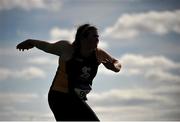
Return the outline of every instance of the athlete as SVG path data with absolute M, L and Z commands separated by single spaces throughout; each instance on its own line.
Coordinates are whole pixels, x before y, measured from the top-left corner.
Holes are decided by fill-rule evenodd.
M 86 96 L 91 90 L 92 82 L 97 73 L 98 66 L 102 63 L 106 68 L 115 72 L 119 72 L 121 68 L 119 61 L 112 57 L 106 52 L 98 47 L 99 39 L 98 31 L 96 27 L 89 24 L 85 24 L 80 26 L 77 30 L 74 43 L 63 40 L 53 43 L 49 43 L 45 41 L 38 40 L 32 39 L 28 39 L 24 41 L 17 45 L 17 49 L 24 51 L 26 49 L 30 49 L 34 47 L 49 53 L 59 56 L 59 65 L 55 76 L 52 84 L 49 91 L 48 98 L 49 105 L 57 121 L 100 121 L 96 115 L 86 102 L 87 98 Z

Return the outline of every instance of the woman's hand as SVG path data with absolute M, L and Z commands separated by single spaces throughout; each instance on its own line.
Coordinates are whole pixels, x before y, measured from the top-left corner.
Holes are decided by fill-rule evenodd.
M 28 39 L 18 44 L 16 47 L 18 49 L 21 51 L 22 50 L 23 52 L 26 48 L 26 50 L 30 49 L 34 47 L 34 43 L 33 45 L 34 41 L 33 39 Z
M 117 72 L 119 72 L 121 68 L 122 65 L 121 64 L 119 61 L 115 61 L 114 64 L 116 71 Z

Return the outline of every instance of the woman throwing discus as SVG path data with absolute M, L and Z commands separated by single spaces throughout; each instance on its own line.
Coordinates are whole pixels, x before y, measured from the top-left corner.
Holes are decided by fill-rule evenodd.
M 48 53 L 53 54 L 59 56 L 59 64 L 53 81 L 49 91 L 48 98 L 49 105 L 57 121 L 99 121 L 99 120 L 95 113 L 86 102 L 87 98 L 86 96 L 91 90 L 92 82 L 97 73 L 98 66 L 102 63 L 106 68 L 115 72 L 119 72 L 121 68 L 121 65 L 118 60 L 112 57 L 106 52 L 98 47 L 99 39 L 98 31 L 96 27 L 89 24 L 86 24 L 79 26 L 76 33 L 74 42 L 72 44 L 68 41 L 63 40 L 53 43 L 51 43 L 44 41 L 32 39 L 28 39 L 24 41 L 17 45 L 17 49 L 24 51 L 35 47 Z

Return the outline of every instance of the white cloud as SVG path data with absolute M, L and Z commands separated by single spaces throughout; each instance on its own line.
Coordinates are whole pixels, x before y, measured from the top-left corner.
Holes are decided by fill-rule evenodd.
M 99 47 L 103 49 L 107 49 L 109 46 L 109 44 L 107 42 L 103 41 L 100 40 L 98 46 Z
M 45 76 L 45 72 L 42 70 L 38 68 L 34 67 L 30 67 L 26 69 L 25 69 L 15 72 L 16 76 L 20 78 L 26 77 L 24 78 L 28 79 L 39 78 L 44 78 Z
M 175 74 L 171 71 L 175 70 L 179 70 L 180 68 L 180 64 L 179 62 L 175 62 L 163 56 L 152 56 L 146 57 L 141 55 L 125 54 L 120 59 L 120 60 L 122 63 L 122 72 L 120 72 L 124 75 L 130 76 L 131 75 L 140 75 L 144 77 L 152 80 L 153 81 L 164 81 L 179 82 L 180 80 L 180 76 L 179 78 L 178 74 Z
M 155 116 L 153 116 L 153 112 L 154 113 L 156 112 L 151 109 L 152 108 L 146 109 L 142 107 L 129 107 L 125 106 L 127 107 L 120 106 L 122 107 L 116 106 L 107 106 L 109 107 L 103 106 L 95 106 L 93 107 L 99 117 L 101 121 L 137 121 L 150 120 L 152 120 L 148 118 L 152 118 L 155 119 Z M 147 114 L 148 112 L 148 116 Z
M 26 61 L 29 63 L 35 64 L 46 65 L 57 65 L 58 63 L 58 59 L 57 58 L 47 57 L 49 56 L 45 57 L 39 57 L 41 56 L 38 57 L 30 58 Z
M 16 102 L 21 103 L 23 103 L 33 101 L 33 100 L 38 98 L 39 96 L 37 94 L 31 93 L 11 93 L 13 92 L 9 93 L 8 92 L 2 93 L 1 91 L 0 95 L 0 99 L 1 99 L 0 103 L 3 104 L 14 103 L 18 103 Z
M 13 47 L 0 48 L 0 55 L 2 59 L 1 62 L 2 63 L 0 67 L 0 82 L 1 80 L 14 79 L 24 79 L 28 80 L 38 78 L 44 78 L 46 77 L 45 72 L 41 69 L 37 67 L 26 65 L 28 64 L 25 64 L 26 68 L 15 68 L 17 69 L 11 68 L 7 68 L 12 62 L 13 61 L 17 63 L 20 63 L 22 67 L 26 62 L 24 62 L 25 57 L 23 60 L 20 60 L 20 57 L 25 56 L 26 58 L 27 54 L 20 52 L 18 54 L 18 49 L 17 51 L 15 46 Z M 27 61 L 33 63 L 32 59 L 31 61 Z M 34 55 L 37 55 L 37 51 L 36 54 Z M 28 57 L 29 59 L 29 54 Z M 31 54 L 33 54 L 32 52 Z M 19 60 L 16 60 L 17 59 Z
M 0 0 L 0 10 L 9 10 L 15 8 L 20 8 L 24 10 L 40 9 L 47 9 L 55 11 L 59 10 L 61 8 L 61 4 L 63 4 L 58 0 Z
M 180 16 L 180 10 L 176 10 L 174 11 L 160 11 L 162 12 L 155 11 L 151 11 L 144 13 L 125 14 L 122 15 L 113 26 L 107 28 L 103 33 L 104 36 L 107 36 L 120 39 L 123 38 L 129 39 L 137 36 L 141 33 L 146 32 L 152 32 L 156 34 L 161 35 L 171 32 L 173 32 L 180 33 L 180 18 L 177 17 Z
M 179 75 L 172 72 L 180 69 L 180 63 L 178 62 L 174 62 L 174 61 L 163 56 L 146 56 L 134 54 L 125 54 L 118 60 L 121 62 L 122 66 L 122 68 L 119 74 L 121 75 L 128 76 L 137 75 L 151 80 L 152 81 L 165 81 L 176 82 L 180 82 L 180 77 Z M 117 75 L 117 74 L 111 71 L 106 69 L 103 65 L 100 65 L 98 72 L 99 73 L 107 75 Z
M 0 77 L 1 75 L 0 80 L 4 80 L 8 78 L 11 74 L 10 70 L 5 68 L 0 68 Z
M 20 110 L 18 109 L 14 109 L 10 111 L 1 111 L 0 114 L 1 121 L 55 121 L 55 120 L 52 113 L 51 112 L 50 110 L 49 112 L 39 111 L 37 113 L 37 109 L 36 111 Z
M 135 54 L 124 54 L 120 59 L 121 62 L 127 67 L 146 67 L 151 68 L 149 67 L 156 68 L 165 69 L 180 68 L 180 63 L 177 63 L 163 56 L 146 56 Z
M 131 107 L 125 106 L 127 107 L 119 106 L 107 106 L 109 107 L 103 106 L 93 106 L 94 109 L 101 121 L 177 121 L 179 120 L 179 116 L 180 110 L 176 108 L 169 110 L 162 109 L 164 110 L 153 108 L 135 107 Z
M 12 121 L 10 120 L 16 121 L 20 121 L 24 120 L 25 121 L 37 120 L 46 121 L 44 120 L 52 121 L 54 120 L 52 112 L 50 110 L 47 105 L 45 100 L 48 100 L 46 99 L 40 99 L 45 97 L 35 93 L 30 93 L 14 92 L 1 92 L 0 95 L 0 100 L 1 98 L 0 105 L 0 110 L 1 108 L 0 115 L 0 120 L 3 121 Z M 42 109 L 43 107 L 43 111 Z M 28 106 L 29 105 L 31 106 Z
M 150 79 L 154 81 L 154 80 L 163 81 L 164 81 L 179 82 L 180 80 L 180 76 L 179 75 L 175 75 L 169 72 L 158 69 L 152 70 L 151 68 L 150 70 L 146 72 L 145 77 Z
M 153 93 L 155 92 L 152 90 L 133 88 L 135 89 L 126 89 L 124 90 L 114 89 L 101 93 L 95 93 L 89 94 L 89 96 L 88 97 L 91 102 L 96 102 L 96 104 L 98 104 L 97 102 L 101 103 L 102 105 L 102 102 L 107 103 L 110 105 L 121 104 L 128 104 L 127 100 L 138 100 L 139 98 L 139 102 L 141 99 L 144 103 L 145 105 L 146 100 L 153 101 L 151 100 L 158 101 L 156 100 L 160 101 L 164 101 L 168 103 L 173 101 L 169 100 L 163 96 L 159 96 Z M 112 102 L 114 104 L 109 104 Z M 139 105 L 138 102 L 137 105 Z M 143 103 L 140 104 L 143 105 Z M 125 103 L 122 102 L 127 102 Z
M 117 75 L 117 74 L 110 70 L 106 69 L 104 65 L 101 64 L 98 69 L 98 74 L 112 75 Z
M 71 29 L 67 30 L 69 29 L 61 29 L 57 27 L 55 27 L 51 29 L 50 32 L 51 40 L 68 40 L 72 42 L 73 40 L 74 42 L 75 34 L 75 30 L 73 29 L 69 30 Z
M 17 78 L 24 79 L 28 80 L 36 78 L 45 78 L 45 76 L 46 76 L 44 71 L 36 67 L 28 67 L 24 69 L 14 70 L 6 68 L 0 68 L 0 80 L 5 80 L 9 78 Z

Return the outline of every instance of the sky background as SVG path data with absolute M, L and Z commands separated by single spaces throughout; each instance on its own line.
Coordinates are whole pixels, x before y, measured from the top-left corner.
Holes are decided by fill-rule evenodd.
M 100 65 L 96 78 L 94 79 L 92 92 L 88 96 L 88 103 L 97 114 L 100 119 L 105 121 L 142 120 L 180 120 L 180 47 L 180 0 L 0 0 L 0 120 L 54 120 L 53 115 L 48 105 L 47 97 L 48 91 L 54 77 L 58 64 L 58 57 L 54 55 L 48 54 L 35 48 L 31 50 L 20 52 L 16 49 L 16 45 L 24 40 L 31 38 L 53 42 L 66 39 L 72 42 L 77 28 L 81 24 L 89 23 L 94 25 L 98 28 L 100 37 L 100 42 L 99 46 L 105 50 L 114 57 L 120 60 L 122 64 L 122 68 L 119 73 L 115 73 L 106 69 Z

